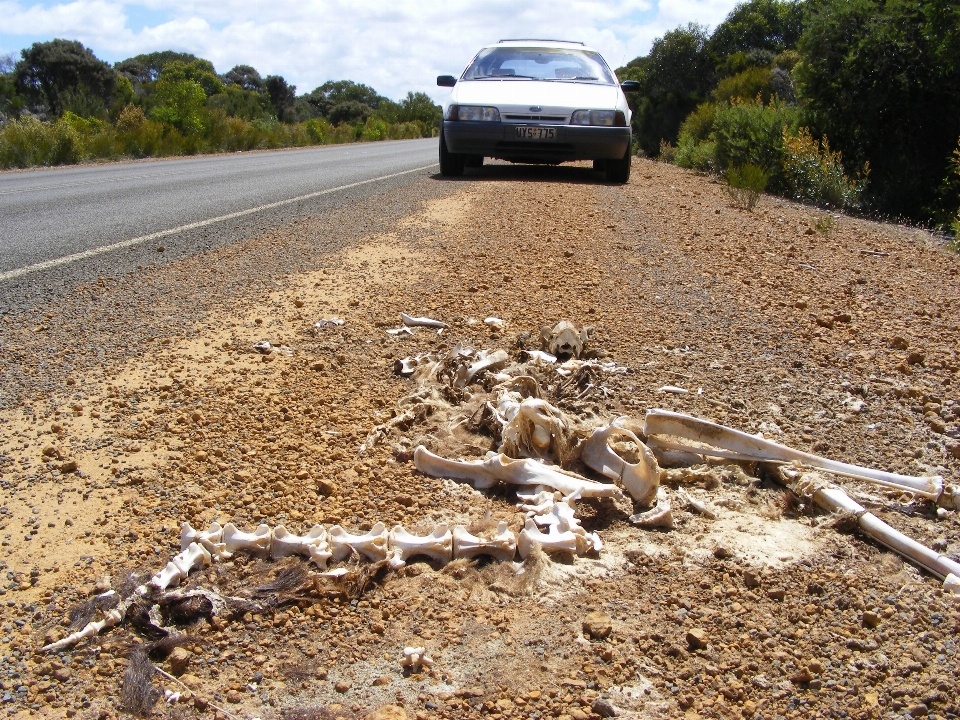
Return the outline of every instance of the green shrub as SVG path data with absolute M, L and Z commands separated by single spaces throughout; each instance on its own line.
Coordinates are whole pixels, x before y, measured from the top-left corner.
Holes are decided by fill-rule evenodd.
M 674 155 L 674 161 L 678 166 L 703 172 L 715 172 L 717 168 L 715 160 L 716 143 L 709 141 L 697 142 L 690 136 L 681 134 Z
M 794 130 L 798 123 L 798 110 L 774 98 L 769 104 L 753 101 L 734 100 L 728 105 L 718 105 L 714 119 L 715 162 L 717 167 L 731 167 L 740 168 L 747 165 L 754 165 L 762 169 L 768 175 L 771 191 L 781 194 L 786 188 L 784 177 L 784 150 L 783 141 L 785 130 Z
M 729 102 L 735 99 L 748 100 L 758 98 L 765 104 L 772 99 L 771 82 L 771 69 L 767 67 L 752 67 L 733 76 L 721 79 L 714 91 L 714 98 L 720 102 Z
M 709 139 L 713 131 L 715 117 L 717 109 L 717 103 L 701 103 L 683 122 L 680 129 L 680 137 L 688 136 L 696 142 L 702 142 Z
M 859 206 L 861 196 L 870 167 L 865 165 L 860 181 L 850 179 L 844 172 L 841 153 L 832 151 L 826 136 L 820 143 L 813 139 L 808 129 L 803 127 L 794 134 L 787 129 L 783 130 L 784 164 L 785 177 L 790 196 L 799 201 L 841 208 L 855 208 Z
M 675 149 L 671 143 L 662 139 L 660 141 L 658 160 L 665 163 L 673 163 L 675 159 Z
M 741 167 L 728 169 L 726 176 L 727 183 L 727 190 L 736 205 L 749 211 L 753 210 L 761 197 L 767 185 L 769 175 L 760 167 L 753 164 L 746 164 Z

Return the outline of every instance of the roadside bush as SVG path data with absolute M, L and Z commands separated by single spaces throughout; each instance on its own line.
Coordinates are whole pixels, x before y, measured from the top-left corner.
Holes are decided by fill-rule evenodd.
M 785 130 L 795 131 L 798 123 L 797 109 L 774 98 L 768 105 L 755 101 L 734 100 L 728 105 L 718 105 L 715 113 L 713 135 L 715 144 L 714 157 L 716 167 L 723 168 L 755 165 L 768 174 L 770 190 L 781 195 L 787 189 L 784 176 L 784 150 L 783 141 Z
M 732 199 L 737 206 L 750 211 L 755 208 L 768 183 L 768 174 L 761 168 L 753 164 L 747 164 L 738 168 L 730 168 L 726 173 L 727 190 Z
M 859 206 L 870 165 L 865 165 L 860 180 L 852 180 L 844 173 L 841 152 L 831 150 L 825 135 L 821 143 L 813 139 L 808 129 L 802 126 L 795 134 L 784 128 L 783 137 L 785 178 L 791 197 L 800 201 L 840 208 L 855 208 Z
M 674 161 L 678 166 L 703 172 L 715 172 L 717 169 L 715 160 L 716 146 L 714 142 L 710 141 L 697 142 L 690 136 L 681 134 L 674 155 Z
M 675 160 L 675 149 L 671 143 L 661 139 L 660 143 L 658 161 L 666 163 L 673 163 Z
M 770 67 L 752 67 L 733 76 L 720 80 L 713 94 L 717 101 L 731 101 L 735 99 L 748 100 L 759 98 L 761 102 L 768 103 L 772 97 L 771 81 L 772 76 Z

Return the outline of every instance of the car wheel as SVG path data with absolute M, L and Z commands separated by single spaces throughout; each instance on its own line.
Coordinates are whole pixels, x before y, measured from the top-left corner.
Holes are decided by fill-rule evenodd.
M 624 157 L 618 160 L 605 160 L 606 178 L 609 182 L 622 184 L 628 182 L 630 176 L 631 162 L 630 145 L 628 144 Z
M 606 170 L 605 161 L 601 159 L 594 159 L 593 162 L 593 170 L 602 172 Z
M 479 168 L 483 166 L 484 158 L 482 155 L 465 155 L 465 167 L 470 168 Z
M 443 131 L 441 130 L 439 141 L 439 160 L 441 175 L 445 177 L 457 177 L 463 175 L 466 157 L 462 154 L 448 152 Z

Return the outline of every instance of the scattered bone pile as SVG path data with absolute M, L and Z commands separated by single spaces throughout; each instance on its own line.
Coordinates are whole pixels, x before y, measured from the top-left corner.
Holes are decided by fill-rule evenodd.
M 576 514 L 578 500 L 632 502 L 635 513 L 628 519 L 639 527 L 673 528 L 670 491 L 660 483 L 683 478 L 660 468 L 699 465 L 711 456 L 737 463 L 767 463 L 772 477 L 825 509 L 851 513 L 864 533 L 944 580 L 944 589 L 960 594 L 960 565 L 892 529 L 811 468 L 874 483 L 939 504 L 941 514 L 960 508 L 960 490 L 937 477 L 910 477 L 841 463 L 805 453 L 701 419 L 662 410 L 649 410 L 642 425 L 624 416 L 605 422 L 585 409 L 585 398 L 604 393 L 603 374 L 625 371 L 588 346 L 593 331 L 565 321 L 541 330 L 541 350 L 522 347 L 516 360 L 505 350 L 475 350 L 458 345 L 446 355 L 430 354 L 396 360 L 395 373 L 413 380 L 416 389 L 398 402 L 395 418 L 373 429 L 359 450 L 361 454 L 379 443 L 391 442 L 399 454 L 410 451 L 417 470 L 430 476 L 467 481 L 477 490 L 489 490 L 500 484 L 511 487 L 527 520 L 516 535 L 504 522 L 477 537 L 462 525 L 437 524 L 427 535 L 416 535 L 398 525 L 389 530 L 379 521 L 365 534 L 353 534 L 338 526 L 315 525 L 301 537 L 280 526 L 244 532 L 230 523 L 197 530 L 184 522 L 180 538 L 181 552 L 136 592 L 80 630 L 43 648 L 54 651 L 75 644 L 122 622 L 133 602 L 154 596 L 186 580 L 191 571 L 227 559 L 239 551 L 263 558 L 302 556 L 329 578 L 346 575 L 345 567 L 329 569 L 327 565 L 362 558 L 397 570 L 419 555 L 440 564 L 486 556 L 502 563 L 526 558 L 538 547 L 548 555 L 589 556 L 604 548 L 599 534 L 585 530 Z M 466 460 L 447 458 L 426 448 L 455 445 L 458 429 L 489 438 L 496 447 L 483 457 Z M 412 440 L 407 434 L 428 417 L 442 428 L 437 434 Z M 405 648 L 404 664 L 417 667 L 431 663 L 423 648 Z M 404 315 L 404 327 L 447 328 L 443 322 Z M 680 502 L 706 513 L 681 487 L 674 491 Z M 612 482 L 601 482 L 565 468 L 583 466 Z

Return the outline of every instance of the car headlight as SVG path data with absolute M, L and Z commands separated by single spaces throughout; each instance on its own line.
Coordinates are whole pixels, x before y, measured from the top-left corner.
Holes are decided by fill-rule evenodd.
M 494 107 L 471 106 L 461 105 L 451 105 L 448 109 L 446 119 L 449 120 L 472 121 L 491 122 L 499 122 L 501 118 L 498 109 Z
M 571 125 L 596 126 L 613 126 L 622 127 L 626 126 L 625 114 L 621 111 L 607 110 L 577 110 L 571 115 Z

